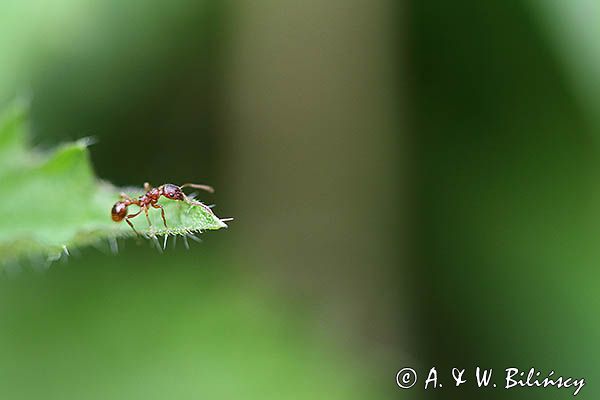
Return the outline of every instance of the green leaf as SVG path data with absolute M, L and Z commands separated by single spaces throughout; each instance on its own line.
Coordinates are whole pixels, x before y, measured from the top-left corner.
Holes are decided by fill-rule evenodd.
M 135 198 L 143 193 L 143 189 L 119 188 L 95 178 L 89 156 L 88 141 L 84 140 L 63 145 L 51 153 L 45 153 L 27 148 L 27 105 L 23 102 L 14 102 L 0 117 L 0 241 L 0 261 L 10 261 L 25 257 L 46 256 L 50 261 L 74 248 L 91 244 L 104 240 L 136 235 L 125 222 L 117 223 L 113 222 L 110 215 L 111 206 L 119 200 L 121 191 Z M 168 228 L 164 227 L 159 210 L 151 209 L 149 215 L 152 225 L 148 225 L 143 213 L 132 221 L 139 233 L 147 237 L 155 237 L 159 235 L 186 235 L 207 230 L 215 230 L 227 227 L 208 207 L 198 202 L 194 204 L 161 198 L 159 204 L 164 206 Z M 133 212 L 137 206 L 130 206 Z

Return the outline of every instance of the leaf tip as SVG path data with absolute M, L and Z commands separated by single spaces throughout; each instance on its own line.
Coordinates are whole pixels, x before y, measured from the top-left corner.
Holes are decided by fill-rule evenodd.
M 226 222 L 232 221 L 235 219 L 230 217 L 231 218 L 225 218 L 219 219 L 220 226 L 223 228 L 228 228 L 228 224 L 227 226 Z

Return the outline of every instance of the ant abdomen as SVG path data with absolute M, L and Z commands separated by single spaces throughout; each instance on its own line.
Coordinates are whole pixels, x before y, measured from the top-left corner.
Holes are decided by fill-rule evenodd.
M 112 208 L 111 212 L 112 220 L 116 222 L 120 222 L 121 221 L 126 217 L 128 212 L 128 208 L 126 204 L 122 202 L 116 202 Z

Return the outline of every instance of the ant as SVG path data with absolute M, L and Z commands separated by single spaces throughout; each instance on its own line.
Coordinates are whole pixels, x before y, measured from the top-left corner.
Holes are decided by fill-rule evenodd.
M 160 209 L 165 228 L 168 228 L 166 221 L 164 207 L 158 203 L 159 198 L 163 196 L 169 199 L 180 201 L 184 201 L 190 204 L 199 205 L 203 204 L 193 201 L 184 194 L 182 190 L 185 187 L 189 187 L 204 190 L 210 193 L 214 193 L 214 189 L 210 186 L 197 184 L 187 183 L 181 186 L 170 184 L 164 184 L 154 189 L 147 181 L 143 186 L 146 193 L 134 199 L 124 193 L 120 194 L 121 200 L 115 203 L 111 211 L 112 220 L 118 222 L 125 220 L 138 236 L 139 234 L 130 220 L 138 215 L 143 211 L 150 226 L 152 225 L 148 215 L 148 211 L 150 207 Z M 140 210 L 132 214 L 128 214 L 128 206 L 133 205 L 139 206 Z

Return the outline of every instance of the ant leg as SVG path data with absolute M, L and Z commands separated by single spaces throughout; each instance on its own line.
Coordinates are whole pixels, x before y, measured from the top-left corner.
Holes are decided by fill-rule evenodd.
M 214 188 L 210 187 L 212 186 L 198 184 L 186 183 L 179 188 L 190 187 L 203 190 L 204 190 L 210 193 L 214 193 Z
M 146 207 L 143 208 L 149 227 L 150 226 L 152 226 L 152 224 L 149 218 L 148 212 L 148 208 Z
M 140 236 L 139 232 L 137 231 L 131 221 L 127 218 L 125 220 L 133 230 L 136 234 L 138 236 Z
M 130 196 L 123 192 L 120 193 L 120 198 L 123 200 L 130 200 L 131 202 L 132 198 Z
M 145 182 L 144 185 L 144 191 L 148 192 L 149 191 L 153 188 L 152 187 L 148 182 Z
M 136 213 L 132 214 L 131 214 L 125 217 L 125 220 L 128 224 L 138 236 L 140 235 L 138 231 L 135 228 L 130 219 L 135 217 L 141 213 L 141 210 Z
M 158 204 L 152 204 L 152 207 L 161 210 L 161 215 L 166 229 L 167 228 L 168 228 L 166 221 L 165 215 L 165 211 L 163 206 Z

